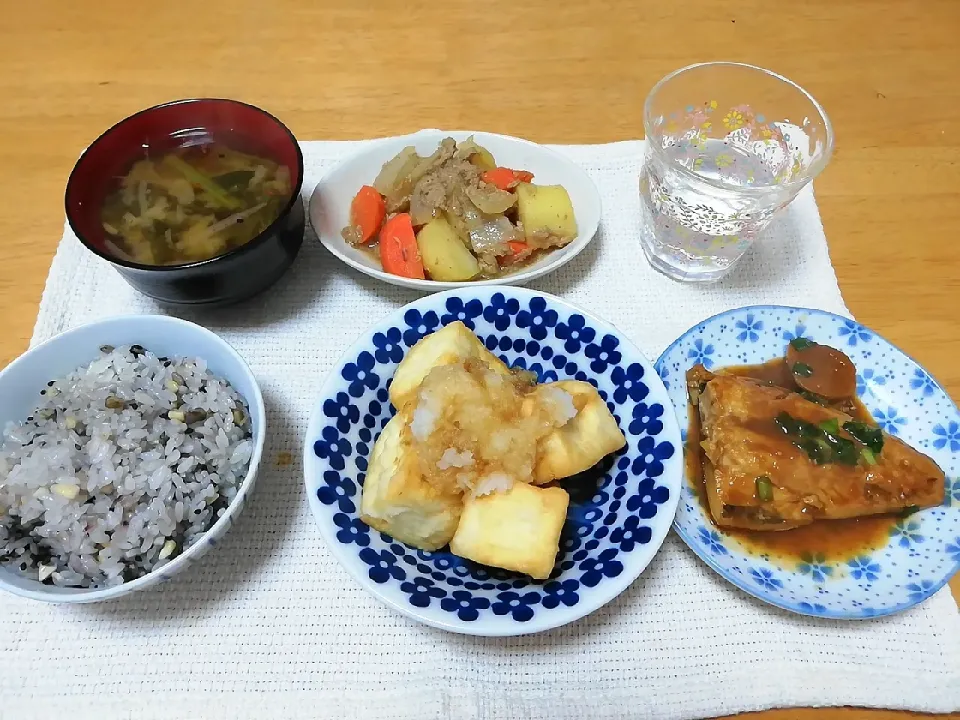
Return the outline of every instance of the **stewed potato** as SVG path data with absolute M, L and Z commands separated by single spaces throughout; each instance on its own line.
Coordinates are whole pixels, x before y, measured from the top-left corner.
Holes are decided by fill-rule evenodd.
M 562 238 L 574 238 L 577 234 L 577 225 L 571 200 L 565 188 L 559 185 L 541 186 L 521 182 L 516 189 L 519 217 L 528 242 L 534 243 L 547 235 Z
M 417 240 L 424 267 L 432 279 L 439 281 L 467 281 L 476 277 L 480 272 L 480 266 L 475 256 L 467 249 L 454 229 L 445 218 L 438 217 L 426 224 L 417 235 Z

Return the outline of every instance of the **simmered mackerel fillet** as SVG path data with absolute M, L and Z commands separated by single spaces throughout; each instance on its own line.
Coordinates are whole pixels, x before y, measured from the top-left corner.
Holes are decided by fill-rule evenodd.
M 943 502 L 946 478 L 935 462 L 898 439 L 857 421 L 843 412 L 808 401 L 796 393 L 747 378 L 709 373 L 700 365 L 689 370 L 687 377 L 691 402 L 697 407 L 701 423 L 701 457 L 706 494 L 711 513 L 718 525 L 759 530 L 785 530 L 821 519 L 839 519 L 893 512 L 912 507 L 931 507 Z

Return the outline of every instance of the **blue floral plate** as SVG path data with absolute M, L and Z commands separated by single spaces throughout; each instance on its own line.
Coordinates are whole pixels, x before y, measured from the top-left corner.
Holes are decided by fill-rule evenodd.
M 616 328 L 555 297 L 515 287 L 460 288 L 426 297 L 399 309 L 362 335 L 326 380 L 310 422 L 304 454 L 305 481 L 311 507 L 328 546 L 347 571 L 380 600 L 404 614 L 438 628 L 475 635 L 497 636 L 526 634 L 559 626 L 584 616 L 617 596 L 644 570 L 670 530 L 679 498 L 683 468 L 680 432 L 665 389 L 651 363 Z M 546 582 L 466 561 L 445 550 L 430 552 L 414 549 L 366 526 L 358 517 L 358 499 L 373 442 L 394 412 L 388 400 L 388 385 L 405 352 L 427 333 L 456 320 L 464 321 L 505 363 L 534 371 L 542 382 L 573 377 L 596 385 L 629 440 L 627 447 L 592 470 L 562 483 L 572 496 L 555 569 Z
M 674 528 L 698 556 L 732 584 L 769 603 L 801 614 L 830 618 L 868 618 L 896 613 L 921 602 L 941 588 L 960 566 L 960 411 L 927 371 L 896 347 L 857 322 L 819 310 L 772 306 L 756 306 L 734 310 L 709 318 L 683 334 L 661 356 L 656 364 L 683 427 L 688 424 L 685 371 L 698 362 L 709 368 L 758 363 L 783 355 L 789 340 L 800 336 L 843 350 L 856 364 L 859 397 L 885 431 L 896 435 L 933 458 L 946 473 L 948 486 L 944 507 L 928 509 L 890 523 L 877 549 L 837 560 L 818 552 L 791 562 L 771 553 L 759 554 L 715 526 L 700 503 L 693 485 L 685 478 Z

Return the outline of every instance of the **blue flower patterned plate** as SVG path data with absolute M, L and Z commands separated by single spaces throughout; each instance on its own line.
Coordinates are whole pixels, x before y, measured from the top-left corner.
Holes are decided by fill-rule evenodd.
M 538 632 L 576 620 L 615 598 L 644 570 L 670 530 L 679 498 L 682 473 L 681 435 L 664 387 L 652 365 L 616 328 L 557 298 L 521 288 L 480 286 L 452 290 L 422 298 L 396 311 L 361 336 L 326 380 L 309 424 L 304 455 L 305 482 L 310 505 L 328 546 L 346 570 L 378 599 L 402 613 L 437 628 L 474 635 L 501 636 Z M 414 549 L 366 526 L 359 518 L 358 500 L 373 443 L 394 411 L 388 400 L 388 385 L 405 352 L 426 334 L 459 319 L 506 363 L 533 371 L 541 381 L 574 378 L 595 384 L 625 433 L 629 444 L 592 470 L 562 483 L 572 496 L 554 572 L 546 582 L 464 560 L 445 550 L 430 552 Z
M 960 567 L 960 412 L 937 382 L 916 362 L 887 341 L 855 321 L 820 310 L 773 306 L 757 306 L 732 310 L 707 319 L 683 334 L 661 356 L 656 365 L 684 429 L 688 423 L 685 371 L 698 362 L 709 368 L 758 363 L 783 355 L 790 340 L 800 336 L 843 350 L 857 367 L 857 392 L 881 427 L 933 458 L 948 476 L 945 507 L 931 508 L 888 523 L 877 549 L 852 557 L 834 558 L 818 553 L 789 563 L 783 556 L 749 550 L 730 534 L 714 526 L 689 479 L 685 478 L 674 528 L 691 549 L 724 578 L 745 591 L 776 606 L 802 614 L 830 618 L 858 619 L 887 615 L 907 609 L 934 594 Z

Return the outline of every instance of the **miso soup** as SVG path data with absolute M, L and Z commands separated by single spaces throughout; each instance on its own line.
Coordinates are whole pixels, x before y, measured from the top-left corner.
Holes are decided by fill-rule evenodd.
M 244 245 L 265 230 L 282 212 L 291 195 L 290 169 L 269 159 L 243 153 L 218 142 L 176 150 L 137 161 L 120 181 L 117 189 L 106 198 L 101 215 L 108 250 L 120 258 L 147 265 L 177 265 L 210 259 Z

